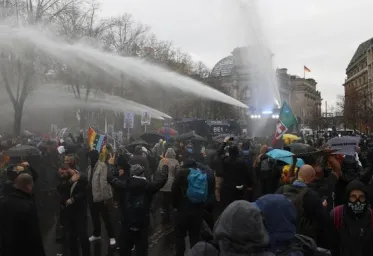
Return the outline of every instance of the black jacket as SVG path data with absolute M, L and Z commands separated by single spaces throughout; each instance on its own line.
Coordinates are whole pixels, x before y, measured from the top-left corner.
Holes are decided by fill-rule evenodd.
M 20 190 L 15 190 L 14 192 L 1 200 L 0 205 L 0 255 L 5 256 L 14 256 L 33 255 L 44 256 L 45 254 L 39 227 L 39 222 L 36 208 L 31 196 Z
M 164 186 L 167 181 L 168 177 L 167 173 L 156 172 L 153 181 L 150 181 L 142 177 L 130 176 L 123 175 L 118 178 L 114 178 L 111 174 L 111 172 L 108 172 L 108 182 L 112 185 L 116 192 L 119 198 L 119 204 L 121 213 L 121 217 L 122 225 L 125 225 L 128 220 L 127 212 L 128 203 L 127 201 L 130 196 L 141 195 L 145 195 L 144 207 L 147 212 L 151 211 L 150 210 L 153 195 L 157 192 Z M 145 220 L 144 218 L 144 225 L 149 221 L 148 214 Z
M 81 216 L 85 216 L 86 212 L 87 200 L 87 193 L 88 181 L 87 177 L 81 174 L 79 181 L 76 184 L 72 190 L 73 184 L 68 181 L 63 181 L 58 185 L 57 190 L 60 195 L 61 213 L 66 217 L 74 216 L 75 217 Z M 66 201 L 72 197 L 74 201 L 72 205 L 66 206 Z

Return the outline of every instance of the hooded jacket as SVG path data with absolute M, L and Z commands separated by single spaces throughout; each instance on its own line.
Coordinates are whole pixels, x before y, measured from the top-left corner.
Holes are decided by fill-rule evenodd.
M 255 205 L 243 200 L 239 200 L 232 203 L 225 209 L 215 225 L 214 234 L 214 243 L 199 242 L 193 247 L 189 253 L 189 256 L 270 256 L 274 256 L 274 254 L 266 251 L 266 247 L 268 246 L 269 238 L 268 234 L 264 226 L 260 210 Z
M 342 223 L 339 229 L 335 228 L 335 233 L 333 237 L 335 238 L 334 244 L 332 249 L 333 251 L 333 256 L 354 256 L 373 255 L 373 229 L 372 218 L 371 213 L 369 209 L 369 204 L 365 212 L 357 215 L 350 211 L 346 202 L 343 206 L 342 212 L 343 210 Z M 354 180 L 347 185 L 346 189 L 346 193 L 347 199 L 353 190 L 360 190 L 364 192 L 367 199 L 368 197 L 364 183 L 358 180 Z M 331 212 L 331 216 L 334 223 L 335 208 Z
M 295 236 L 296 232 L 296 210 L 294 206 L 290 201 L 286 199 L 284 195 L 274 194 L 269 194 L 259 198 L 255 203 L 261 211 L 264 217 L 265 225 L 269 235 L 269 247 L 270 251 L 275 252 L 281 249 L 288 249 L 292 242 Z

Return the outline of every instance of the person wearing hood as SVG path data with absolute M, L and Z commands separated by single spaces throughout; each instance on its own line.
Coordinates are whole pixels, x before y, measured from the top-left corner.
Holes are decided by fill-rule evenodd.
M 115 178 L 110 171 L 107 178 L 111 185 L 116 189 L 120 199 L 119 206 L 121 214 L 121 225 L 120 252 L 120 256 L 126 256 L 131 255 L 131 252 L 135 245 L 136 255 L 139 256 L 148 256 L 148 245 L 149 227 L 150 223 L 149 214 L 153 196 L 164 186 L 168 178 L 168 173 L 162 171 L 156 172 L 153 180 L 145 179 L 143 166 L 137 164 L 130 166 L 123 156 L 119 156 L 116 165 L 118 169 L 119 177 Z
M 262 215 L 259 209 L 255 205 L 243 200 L 237 200 L 229 205 L 223 212 L 220 217 L 216 222 L 213 234 L 214 240 L 210 242 L 200 242 L 193 246 L 188 256 L 274 256 L 274 254 L 266 250 L 270 239 L 263 222 Z
M 162 171 L 164 167 L 168 173 L 168 179 L 166 183 L 162 189 L 160 190 L 162 194 L 162 206 L 161 213 L 165 218 L 170 217 L 171 208 L 171 193 L 172 185 L 175 179 L 177 173 L 180 169 L 180 167 L 179 163 L 176 159 L 176 154 L 173 148 L 168 148 L 165 155 L 165 158 L 162 158 L 158 166 L 158 171 Z
M 365 189 L 365 185 L 361 181 L 355 180 L 348 184 L 346 189 L 347 199 L 347 203 L 336 207 L 331 212 L 331 216 L 333 220 L 335 235 L 333 236 L 335 239 L 332 250 L 332 256 L 354 256 L 373 255 L 373 216 L 372 211 L 367 201 L 368 195 Z
M 269 194 L 258 198 L 254 204 L 260 209 L 263 217 L 266 229 L 269 235 L 269 250 L 277 255 L 288 251 L 290 256 L 296 256 L 309 255 L 317 250 L 317 246 L 312 238 L 307 237 L 296 234 L 296 228 L 297 220 L 296 209 L 292 203 L 284 195 L 274 194 Z M 305 251 L 310 252 L 310 254 L 304 254 Z
M 129 164 L 134 165 L 138 164 L 144 168 L 144 176 L 149 180 L 151 176 L 151 170 L 150 172 L 149 162 L 147 158 L 145 156 L 144 158 L 142 146 L 139 145 L 135 147 L 134 154 L 131 158 L 129 162 Z

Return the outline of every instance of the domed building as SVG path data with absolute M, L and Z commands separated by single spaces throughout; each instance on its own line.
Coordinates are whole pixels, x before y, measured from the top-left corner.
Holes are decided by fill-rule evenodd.
M 260 46 L 252 46 L 250 47 L 243 47 L 235 48 L 230 56 L 223 58 L 214 66 L 208 79 L 215 82 L 226 93 L 244 103 L 248 105 L 251 112 L 255 112 L 271 109 L 277 104 L 278 106 L 284 100 L 290 103 L 290 80 L 286 69 L 272 70 L 272 59 L 273 55 L 266 47 Z M 248 112 L 242 110 L 241 118 L 246 119 Z

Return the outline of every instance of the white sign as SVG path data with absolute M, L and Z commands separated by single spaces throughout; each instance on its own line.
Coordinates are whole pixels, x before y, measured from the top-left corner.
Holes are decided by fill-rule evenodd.
M 59 133 L 58 136 L 58 138 L 63 138 L 68 129 L 68 127 L 64 128 L 62 128 Z
M 58 126 L 54 124 L 51 124 L 51 135 L 53 138 L 57 137 L 58 131 Z
M 329 140 L 328 143 L 332 149 L 339 150 L 334 154 L 340 154 L 354 156 L 356 151 L 356 146 L 357 148 L 360 138 L 361 137 L 345 136 L 343 137 L 336 137 Z
M 142 114 L 141 121 L 141 125 L 150 125 L 151 121 L 151 117 L 149 113 L 147 112 L 143 112 Z
M 133 129 L 134 127 L 134 113 L 128 112 L 129 113 L 125 113 L 124 124 L 124 128 L 126 129 L 130 128 Z

